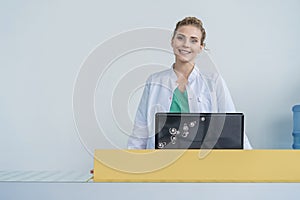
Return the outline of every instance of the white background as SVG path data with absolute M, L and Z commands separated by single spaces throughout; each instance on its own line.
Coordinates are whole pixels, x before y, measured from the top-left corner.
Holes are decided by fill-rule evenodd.
M 290 149 L 292 144 L 292 106 L 299 103 L 300 89 L 299 69 L 300 65 L 300 42 L 298 38 L 300 34 L 300 2 L 296 0 L 252 1 L 204 1 L 200 0 L 182 1 L 85 1 L 50 1 L 28 0 L 26 1 L 0 1 L 0 166 L 0 170 L 72 170 L 87 171 L 93 167 L 92 158 L 80 141 L 73 118 L 72 101 L 73 87 L 81 65 L 92 50 L 101 43 L 115 35 L 128 30 L 145 27 L 155 27 L 174 29 L 176 22 L 186 16 L 195 16 L 203 20 L 207 33 L 207 45 L 230 90 L 238 111 L 246 113 L 246 131 L 254 148 L 263 149 L 271 148 Z M 125 148 L 126 138 L 123 134 L 116 143 Z

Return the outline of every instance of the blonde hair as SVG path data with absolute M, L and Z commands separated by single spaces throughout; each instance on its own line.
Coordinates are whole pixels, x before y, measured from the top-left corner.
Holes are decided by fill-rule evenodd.
M 204 28 L 203 29 L 203 24 L 201 20 L 195 17 L 185 17 L 184 19 L 178 22 L 177 23 L 175 29 L 173 33 L 173 39 L 175 35 L 177 30 L 178 30 L 178 28 L 182 26 L 191 25 L 197 28 L 201 31 L 202 35 L 201 37 L 200 44 L 205 47 L 205 45 L 204 41 L 206 36 L 206 32 Z

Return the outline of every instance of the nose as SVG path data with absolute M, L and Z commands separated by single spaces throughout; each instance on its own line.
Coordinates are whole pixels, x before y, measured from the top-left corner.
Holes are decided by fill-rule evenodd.
M 190 47 L 190 43 L 186 38 L 183 43 L 183 46 L 186 47 Z

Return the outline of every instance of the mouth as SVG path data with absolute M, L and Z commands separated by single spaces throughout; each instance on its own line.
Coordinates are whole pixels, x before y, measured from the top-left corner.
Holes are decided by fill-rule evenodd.
M 183 55 L 186 55 L 191 53 L 191 51 L 186 50 L 182 49 L 178 49 L 179 53 Z

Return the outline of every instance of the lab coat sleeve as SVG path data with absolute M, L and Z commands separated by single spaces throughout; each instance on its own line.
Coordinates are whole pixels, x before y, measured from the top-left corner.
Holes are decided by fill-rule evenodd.
M 147 142 L 149 133 L 148 132 L 147 114 L 148 106 L 148 101 L 150 89 L 150 83 L 151 82 L 147 81 L 138 107 L 134 123 L 133 131 L 131 136 L 129 137 L 127 147 L 129 149 L 146 149 L 147 147 Z
M 228 89 L 225 82 L 221 76 L 218 76 L 216 82 L 216 86 L 215 91 L 216 89 L 216 97 L 218 112 L 236 112 L 236 111 L 232 98 Z
M 216 95 L 218 107 L 218 112 L 236 112 L 236 111 L 232 98 L 228 89 L 225 82 L 221 76 L 220 75 L 217 79 L 216 84 Z M 244 149 L 252 149 L 252 147 L 246 134 L 244 132 Z

